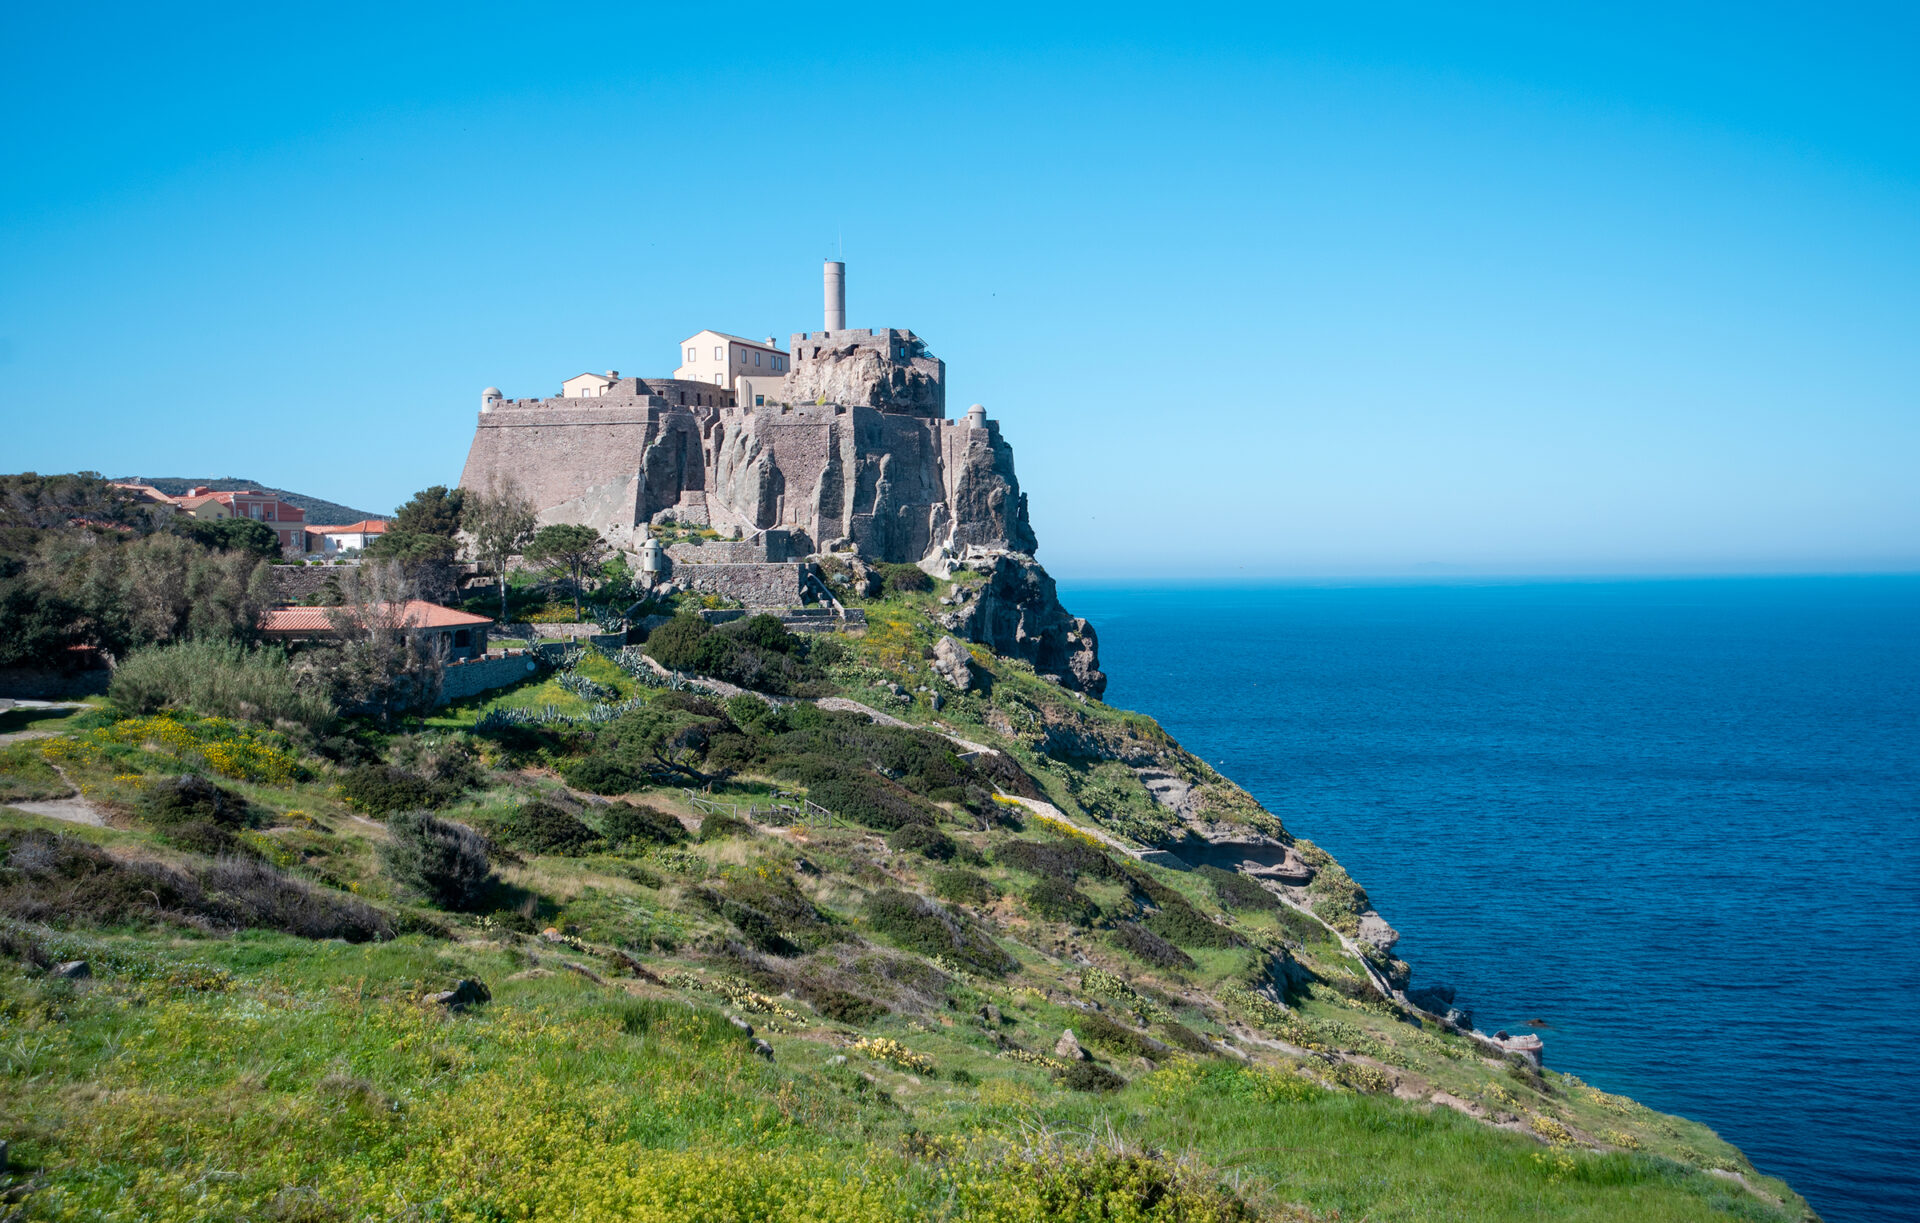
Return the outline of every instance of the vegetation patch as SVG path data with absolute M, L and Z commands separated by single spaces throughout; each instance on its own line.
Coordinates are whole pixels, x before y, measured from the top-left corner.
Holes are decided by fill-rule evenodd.
M 1192 969 L 1197 966 L 1193 958 L 1173 943 L 1136 922 L 1122 922 L 1115 927 L 1111 936 L 1115 944 L 1128 954 L 1145 963 L 1159 968 Z
M 946 957 L 969 971 L 996 976 L 1012 971 L 1019 965 L 983 929 L 925 897 L 887 889 L 870 896 L 864 908 L 871 929 L 904 949 L 925 955 Z

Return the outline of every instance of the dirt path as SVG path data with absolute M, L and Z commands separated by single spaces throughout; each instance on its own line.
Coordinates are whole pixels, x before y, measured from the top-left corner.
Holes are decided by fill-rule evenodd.
M 56 763 L 48 761 L 72 791 L 68 796 L 49 800 L 20 801 L 4 804 L 12 809 L 53 819 L 94 826 L 106 826 L 105 812 L 85 798 L 67 773 Z

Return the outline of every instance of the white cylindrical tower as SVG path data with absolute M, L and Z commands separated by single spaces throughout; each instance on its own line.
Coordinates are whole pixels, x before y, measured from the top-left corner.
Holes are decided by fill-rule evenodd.
M 845 263 L 837 261 L 825 261 L 824 268 L 825 329 L 829 331 L 839 331 L 846 329 L 845 292 Z
M 483 389 L 481 411 L 485 413 L 490 411 L 502 401 L 503 396 L 501 391 L 493 386 Z

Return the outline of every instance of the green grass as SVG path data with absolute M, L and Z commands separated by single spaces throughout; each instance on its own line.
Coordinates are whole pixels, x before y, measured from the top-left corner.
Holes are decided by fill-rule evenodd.
M 364 947 L 251 931 L 216 937 L 182 924 L 135 930 L 22 929 L 0 916 L 0 1132 L 31 1191 L 23 1218 L 115 1219 L 895 1218 L 1108 1219 L 1278 1217 L 1417 1219 L 1792 1219 L 1805 1207 L 1702 1125 L 1660 1115 L 1561 1075 L 1517 1076 L 1468 1042 L 1332 988 L 1359 980 L 1357 964 L 1321 926 L 1291 911 L 1234 910 L 1226 916 L 1246 946 L 1189 948 L 1193 964 L 1160 971 L 1117 950 L 1107 926 L 1140 917 L 1134 885 L 1084 870 L 1077 885 L 1103 911 L 1080 929 L 1026 903 L 1037 878 L 998 862 L 1006 838 L 1055 839 L 1034 820 L 1018 835 L 953 807 L 942 828 L 960 847 L 950 864 L 892 850 L 868 828 L 756 827 L 711 842 L 495 859 L 500 882 L 477 914 L 436 913 L 396 887 L 380 864 L 384 828 L 343 804 L 335 765 L 309 754 L 283 782 L 221 781 L 255 809 L 241 845 L 308 881 L 351 891 L 417 933 Z M 1038 721 L 1078 718 L 1081 732 L 1171 745 L 1150 721 L 1069 697 L 1001 659 L 1002 684 L 951 702 L 937 719 L 1010 752 L 1073 815 L 1096 821 L 1138 800 L 1116 765 L 1052 767 L 1032 750 Z M 56 829 L 110 849 L 191 868 L 205 861 L 157 841 L 136 817 L 146 777 L 180 771 L 185 752 L 143 732 L 107 749 L 58 753 L 92 798 L 129 815 L 126 827 L 79 829 L 0 810 L 0 826 Z M 518 770 L 482 735 L 447 735 L 493 763 L 440 815 L 486 828 L 533 797 L 565 804 L 596 828 L 601 817 L 553 775 L 567 741 L 555 738 Z M 1112 1094 L 1067 1090 L 1041 1062 L 1096 1002 L 1110 1020 L 1165 1040 L 1170 1019 L 1253 1060 L 1161 1055 L 1145 1041 L 1088 1040 L 1101 1065 L 1129 1082 Z M 932 632 L 912 595 L 880 604 L 882 625 L 852 665 L 912 680 Z M 464 730 L 490 705 L 584 707 L 547 676 L 428 718 L 428 732 Z M 0 786 L 44 783 L 43 743 L 76 745 L 66 738 L 0 748 Z M 1221 912 L 1213 883 L 1201 874 L 1140 866 L 1155 881 L 1209 917 Z M 464 976 L 487 982 L 492 1002 L 449 1016 L 419 1000 Z M 990 887 L 948 885 L 947 917 L 877 897 L 935 893 L 940 875 L 964 870 Z M 1244 990 L 1287 975 L 1309 983 L 1284 1013 Z M 30 967 L 38 959 L 88 958 L 96 977 L 74 985 Z M 626 696 L 635 686 L 606 660 L 590 655 L 580 669 Z M 776 1054 L 760 1060 L 723 1012 L 745 1016 Z M 643 799 L 693 822 L 696 812 L 676 787 Z M 765 780 L 749 776 L 715 787 L 715 797 L 765 794 Z M 1423 1100 L 1437 1091 L 1476 1105 L 1485 1122 Z M 420 739 L 369 737 L 395 755 Z M 936 719 L 924 704 L 893 708 L 922 723 Z M 1272 1040 L 1340 1052 L 1296 1056 Z M 1757 1192 L 1708 1173 L 1737 1171 Z

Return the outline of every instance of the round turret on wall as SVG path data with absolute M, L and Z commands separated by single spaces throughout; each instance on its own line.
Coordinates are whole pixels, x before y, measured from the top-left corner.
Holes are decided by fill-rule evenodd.
M 503 401 L 503 393 L 496 387 L 489 387 L 483 389 L 482 396 L 481 412 L 485 413 L 491 410 Z
M 986 410 L 983 405 L 976 403 L 969 408 L 965 414 L 965 422 L 968 428 L 985 429 L 987 422 Z

